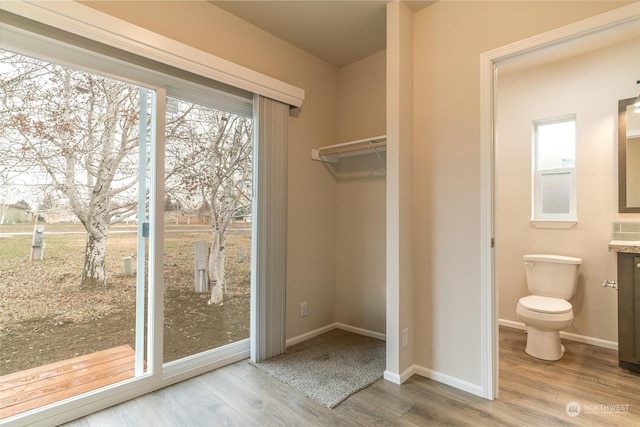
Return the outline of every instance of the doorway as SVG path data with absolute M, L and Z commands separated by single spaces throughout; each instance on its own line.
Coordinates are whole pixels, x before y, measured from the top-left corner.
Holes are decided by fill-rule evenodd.
M 481 103 L 482 191 L 482 230 L 487 242 L 492 242 L 495 237 L 496 211 L 495 199 L 496 179 L 495 171 L 496 115 L 499 100 L 497 91 L 499 68 L 505 65 L 526 67 L 539 61 L 540 54 L 544 53 L 547 60 L 560 59 L 578 51 L 606 45 L 607 40 L 614 40 L 621 34 L 627 33 L 637 27 L 640 17 L 633 7 L 625 7 L 510 45 L 485 53 L 481 57 Z M 483 269 L 482 282 L 483 308 L 482 312 L 483 328 L 486 333 L 483 339 L 483 352 L 486 356 L 484 383 L 485 397 L 496 398 L 498 394 L 498 325 L 499 321 L 497 264 L 496 253 L 491 243 L 481 253 Z M 496 240 L 496 246 L 502 243 Z

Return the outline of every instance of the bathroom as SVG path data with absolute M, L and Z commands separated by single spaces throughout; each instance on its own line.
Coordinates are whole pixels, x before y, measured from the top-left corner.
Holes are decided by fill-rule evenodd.
M 602 286 L 604 280 L 617 280 L 616 253 L 609 250 L 608 244 L 613 238 L 614 223 L 631 223 L 640 224 L 640 213 L 618 213 L 618 100 L 636 97 L 640 89 L 636 82 L 640 77 L 640 40 L 636 32 L 621 32 L 612 38 L 588 43 L 589 47 L 576 43 L 567 49 L 551 48 L 542 55 L 521 58 L 498 67 L 495 162 L 495 200 L 496 280 L 499 297 L 499 325 L 524 330 L 524 325 L 515 313 L 519 298 L 529 295 L 523 260 L 525 254 L 555 254 L 581 258 L 576 295 L 571 301 L 574 317 L 572 324 L 561 333 L 560 338 L 617 350 L 617 292 L 612 288 Z M 575 114 L 576 122 L 575 160 L 577 191 L 577 222 L 532 222 L 532 123 L 537 120 L 550 119 Z

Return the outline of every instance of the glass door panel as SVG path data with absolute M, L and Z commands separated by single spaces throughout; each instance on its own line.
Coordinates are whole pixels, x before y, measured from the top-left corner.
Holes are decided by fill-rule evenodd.
M 250 275 L 253 119 L 175 97 L 168 97 L 166 116 L 164 243 L 164 362 L 170 362 L 249 338 L 250 294 Z
M 7 51 L 0 50 L 0 334 L 0 384 L 3 390 L 0 414 L 2 418 L 141 375 L 145 372 L 144 332 L 146 267 L 145 239 L 138 237 L 147 216 L 150 106 L 154 92 L 129 83 Z M 38 378 L 45 378 L 41 384 L 32 383 Z

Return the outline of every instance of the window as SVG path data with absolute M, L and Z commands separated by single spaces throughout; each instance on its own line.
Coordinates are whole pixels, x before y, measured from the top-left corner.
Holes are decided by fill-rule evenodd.
M 534 121 L 533 126 L 533 180 L 532 219 L 546 221 L 570 221 L 575 222 L 577 218 L 576 205 L 576 122 L 575 114 L 558 118 Z

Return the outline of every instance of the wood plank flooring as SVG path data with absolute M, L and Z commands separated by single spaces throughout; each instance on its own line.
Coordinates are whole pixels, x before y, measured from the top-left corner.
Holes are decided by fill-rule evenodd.
M 134 377 L 135 357 L 134 351 L 128 344 L 110 349 L 6 375 L 0 377 L 0 419 L 93 390 Z
M 500 328 L 500 393 L 498 399 L 490 401 L 416 375 L 400 386 L 381 380 L 352 396 L 333 410 L 322 407 L 243 361 L 231 365 L 107 409 L 69 423 L 68 427 L 145 426 L 370 426 L 377 425 L 410 426 L 640 426 L 640 375 L 617 368 L 617 352 L 570 341 L 563 341 L 568 351 L 560 362 L 546 362 L 531 358 L 524 351 L 526 336 L 522 331 L 506 328 Z M 572 401 L 579 405 L 580 413 L 572 412 L 575 417 L 568 415 L 566 408 Z

